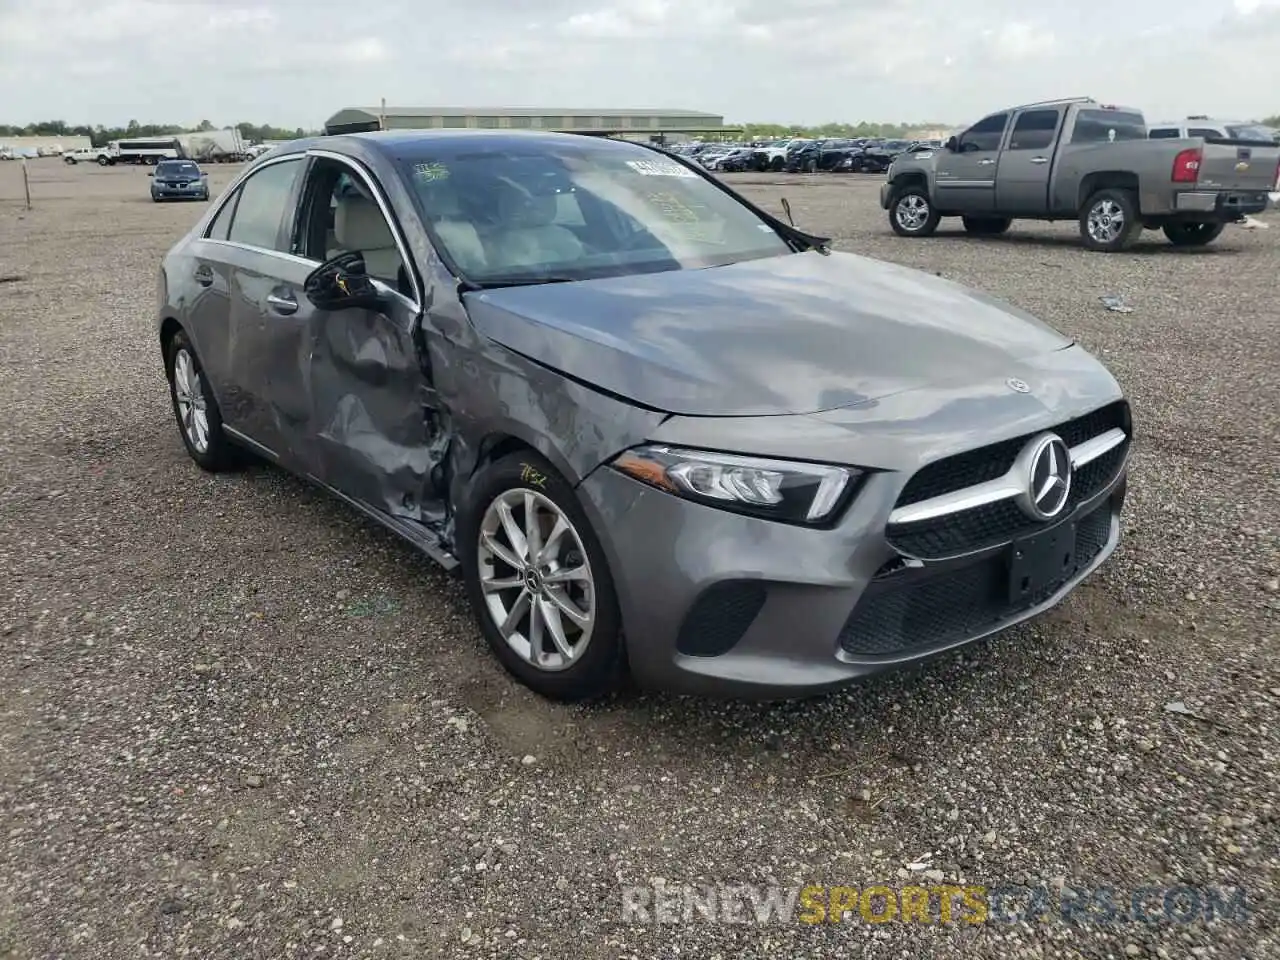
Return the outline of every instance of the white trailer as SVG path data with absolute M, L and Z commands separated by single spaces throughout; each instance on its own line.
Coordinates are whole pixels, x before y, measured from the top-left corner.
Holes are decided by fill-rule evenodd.
M 186 157 L 201 163 L 236 162 L 246 159 L 247 147 L 238 129 L 230 127 L 224 129 L 186 133 L 178 135 L 178 140 Z
M 176 159 L 182 157 L 177 137 L 167 136 L 163 137 L 114 141 L 108 144 L 109 163 L 129 163 L 153 165 L 164 159 Z

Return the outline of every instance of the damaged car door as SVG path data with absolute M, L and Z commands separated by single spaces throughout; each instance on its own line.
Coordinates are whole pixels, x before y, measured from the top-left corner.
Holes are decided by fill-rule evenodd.
M 430 443 L 434 409 L 429 373 L 421 365 L 414 337 L 421 302 L 420 289 L 401 233 L 388 214 L 389 206 L 372 176 L 352 161 L 334 154 L 312 153 L 302 194 L 293 250 L 313 279 L 307 296 L 300 294 L 299 314 L 306 322 L 309 351 L 304 361 L 313 423 L 314 475 L 332 489 L 385 515 L 428 523 L 439 503 L 430 491 L 432 470 L 440 456 Z M 317 292 L 322 285 L 341 287 L 339 292 Z M 347 288 L 357 281 L 369 284 L 361 291 Z

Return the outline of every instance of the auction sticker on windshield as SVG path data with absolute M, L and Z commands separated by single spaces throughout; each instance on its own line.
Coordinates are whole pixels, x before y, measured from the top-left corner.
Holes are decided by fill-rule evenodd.
M 644 176 L 661 176 L 683 178 L 697 178 L 697 173 L 678 164 L 665 161 L 655 161 L 643 160 L 641 161 L 627 161 L 627 166 Z

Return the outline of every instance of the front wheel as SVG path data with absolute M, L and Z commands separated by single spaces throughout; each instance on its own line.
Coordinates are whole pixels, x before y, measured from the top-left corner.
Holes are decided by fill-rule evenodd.
M 1117 252 L 1125 249 L 1136 239 L 1142 228 L 1135 196 L 1128 190 L 1108 188 L 1099 191 L 1088 199 L 1080 216 L 1080 233 L 1086 248 L 1102 252 Z
M 1163 231 L 1170 242 L 1176 246 L 1204 246 L 1216 239 L 1224 230 L 1225 224 L 1221 222 L 1175 222 L 1164 226 Z
M 77 163 L 76 159 L 72 157 L 68 156 L 64 158 L 64 162 L 68 164 L 73 165 Z
M 1002 234 L 1008 231 L 1012 223 L 1011 219 L 1003 218 L 986 218 L 962 217 L 962 224 L 967 233 L 977 236 L 993 236 Z
M 770 163 L 770 169 L 774 172 L 783 172 L 785 165 L 785 160 L 780 157 L 774 157 Z
M 512 454 L 482 467 L 472 480 L 457 516 L 458 551 L 468 592 L 482 635 L 506 670 L 534 691 L 553 700 L 575 702 L 602 697 L 619 687 L 625 674 L 620 612 L 605 555 L 571 487 L 544 458 L 531 451 Z
M 909 237 L 925 237 L 934 233 L 940 221 L 940 216 L 933 207 L 924 187 L 918 186 L 909 186 L 896 194 L 890 205 L 889 218 L 892 229 L 900 236 Z

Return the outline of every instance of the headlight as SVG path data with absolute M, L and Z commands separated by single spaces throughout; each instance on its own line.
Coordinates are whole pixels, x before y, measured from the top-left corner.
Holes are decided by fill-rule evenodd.
M 712 506 L 786 522 L 819 525 L 832 517 L 842 504 L 847 492 L 862 474 L 858 469 L 792 461 L 783 461 L 653 445 L 625 451 L 613 461 L 613 467 L 635 479 L 670 493 Z

